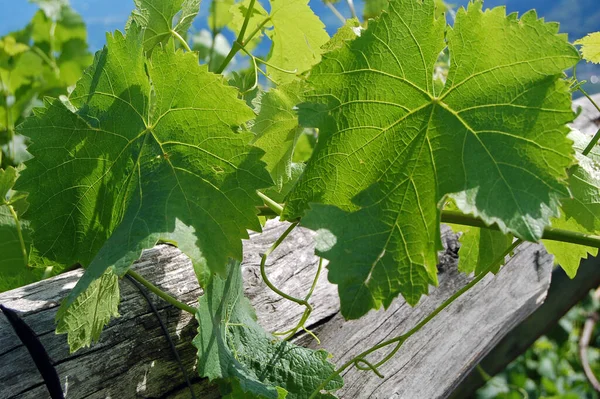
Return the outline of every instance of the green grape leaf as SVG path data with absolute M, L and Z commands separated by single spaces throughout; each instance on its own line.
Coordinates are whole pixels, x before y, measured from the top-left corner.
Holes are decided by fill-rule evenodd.
M 2 161 L 3 165 L 12 164 L 17 165 L 29 158 L 25 150 L 26 139 L 12 134 L 3 134 L 2 130 L 10 130 L 29 114 L 34 100 L 49 95 L 56 96 L 67 94 L 67 88 L 75 84 L 87 66 L 91 63 L 92 57 L 87 48 L 87 33 L 82 18 L 64 2 L 39 2 L 42 9 L 36 13 L 26 29 L 12 33 L 0 40 L 0 91 L 4 94 L 0 94 L 0 145 L 5 155 Z
M 504 234 L 496 230 L 466 226 L 456 226 L 452 225 L 453 230 L 463 232 L 459 240 L 461 244 L 459 251 L 459 260 L 458 267 L 459 271 L 468 274 L 472 273 L 476 276 L 488 270 L 488 268 L 502 256 L 511 245 L 513 241 L 513 236 L 509 234 Z M 495 274 L 500 270 L 501 263 L 489 271 Z
M 388 10 L 390 0 L 365 0 L 365 6 L 363 12 L 363 16 L 364 20 L 376 18 L 383 12 Z M 443 0 L 435 0 L 435 17 L 439 18 L 452 7 Z
M 389 12 L 370 22 L 367 30 L 346 46 L 324 55 L 323 61 L 312 69 L 308 82 L 316 89 L 309 97 L 313 118 L 320 129 L 318 145 L 301 179 L 289 196 L 283 216 L 290 221 L 303 215 L 311 203 L 315 203 L 303 224 L 320 230 L 332 246 L 319 253 L 329 260 L 330 280 L 339 285 L 343 316 L 356 319 L 370 309 L 388 305 L 400 293 L 412 305 L 428 292 L 428 284 L 437 284 L 437 250 L 441 248 L 439 226 L 441 202 L 452 192 L 460 211 L 480 217 L 489 225 L 496 223 L 502 231 L 533 242 L 540 239 L 550 217 L 558 215 L 560 199 L 568 196 L 566 169 L 574 162 L 566 124 L 573 120 L 568 84 L 559 75 L 579 60 L 579 55 L 554 24 L 543 23 L 532 10 L 518 19 L 514 13 L 506 17 L 504 7 L 483 12 L 480 0 L 457 12 L 454 28 L 446 30 L 445 20 L 435 18 L 434 0 L 392 0 Z M 444 89 L 435 91 L 433 75 L 438 56 L 447 44 L 452 61 Z
M 269 91 L 261 96 L 260 109 L 252 129 L 256 136 L 253 144 L 265 151 L 263 159 L 278 189 L 282 187 L 284 183 L 291 179 L 291 166 L 294 149 L 303 128 L 299 125 L 298 114 L 295 107 L 303 101 L 304 84 L 300 82 L 295 82 Z
M 596 149 L 586 156 L 580 153 L 586 146 L 590 138 L 578 131 L 574 130 L 568 135 L 574 142 L 574 146 L 577 150 L 578 165 L 573 167 L 569 177 L 569 185 L 572 198 L 563 200 L 560 218 L 552 218 L 552 227 L 594 235 L 600 234 L 600 152 Z M 574 278 L 582 258 L 586 258 L 590 254 L 595 257 L 598 253 L 598 248 L 547 240 L 542 240 L 549 253 L 554 254 L 555 262 L 563 268 L 569 277 Z
M 276 399 L 280 397 L 279 387 L 287 390 L 287 399 L 305 399 L 334 371 L 334 365 L 328 362 L 329 354 L 322 350 L 313 350 L 297 346 L 286 341 L 281 341 L 264 331 L 257 323 L 254 309 L 243 293 L 243 281 L 239 261 L 230 261 L 226 280 L 217 276 L 211 280 L 199 302 L 196 317 L 199 323 L 198 334 L 193 341 L 198 350 L 198 370 L 201 377 L 206 377 L 211 380 L 220 379 L 232 380 L 250 397 L 254 396 Z M 341 377 L 337 377 L 326 386 L 327 392 L 339 389 L 342 385 Z
M 442 17 L 446 13 L 453 7 L 444 0 L 435 0 L 436 13 L 435 14 L 436 18 Z
M 44 66 L 40 57 L 30 50 L 29 46 L 17 42 L 13 36 L 9 35 L 0 39 L 0 145 L 7 145 L 7 150 L 11 150 L 7 141 L 11 138 L 7 131 L 12 130 L 21 118 L 40 85 L 39 78 L 44 72 Z
M 132 13 L 130 19 L 127 24 L 126 28 L 127 32 L 133 21 L 140 27 L 145 28 L 145 35 L 143 44 L 145 51 L 151 53 L 156 46 L 161 43 L 164 44 L 172 37 L 176 34 L 185 38 L 188 30 L 199 11 L 200 4 L 200 0 L 134 0 L 136 8 Z
M 596 32 L 590 34 L 574 43 L 576 45 L 582 45 L 581 49 L 582 55 L 585 60 L 589 62 L 600 64 L 600 32 Z
M 295 73 L 289 73 L 267 66 L 267 71 L 271 78 L 279 84 L 283 84 L 291 82 L 297 74 L 305 72 L 321 60 L 321 47 L 328 42 L 329 38 L 324 25 L 314 13 L 308 4 L 308 0 L 270 0 L 271 5 L 270 16 L 273 29 L 266 32 L 273 41 L 268 59 L 271 64 L 285 71 L 295 71 Z
M 2 97 L 5 97 L 6 94 L 14 96 L 23 96 L 23 92 L 35 84 L 38 76 L 43 73 L 43 67 L 41 58 L 31 51 L 19 52 L 13 55 L 1 49 L 0 50 L 0 72 L 1 86 L 3 90 Z M 0 42 L 0 44 L 5 43 L 9 43 L 15 39 L 10 36 L 5 36 Z M 1 118 L 0 124 L 5 124 L 6 120 Z
M 240 380 L 234 379 L 225 381 L 221 381 L 219 384 L 220 392 L 223 399 L 263 399 L 266 397 L 259 395 L 255 395 L 251 393 L 244 391 L 240 382 Z M 276 399 L 286 399 L 288 392 L 284 389 L 280 387 L 275 387 L 278 395 Z
M 238 36 L 244 23 L 245 18 L 248 12 L 250 0 L 244 0 L 237 3 L 230 9 L 232 16 L 229 26 L 234 33 Z M 247 26 L 246 37 L 250 33 L 258 29 L 266 21 L 269 16 L 268 13 L 259 2 L 255 2 Z M 262 39 L 262 28 L 249 42 L 246 38 L 245 49 L 248 51 L 252 51 L 259 44 Z M 264 24 L 264 28 L 271 28 L 272 24 L 268 21 Z
M 389 0 L 365 0 L 364 4 L 363 15 L 364 20 L 372 19 L 378 17 L 383 11 L 387 11 L 389 4 Z
M 314 129 L 310 129 L 306 128 L 303 132 L 299 138 L 296 145 L 293 156 L 293 162 L 298 163 L 302 162 L 303 163 L 307 162 L 310 158 L 314 150 L 316 143 L 317 139 L 317 135 Z
M 8 35 L 0 39 L 0 53 L 4 57 L 8 56 L 9 57 L 15 56 L 31 49 L 25 44 L 17 42 L 15 38 L 10 35 Z
M 558 241 L 542 240 L 547 251 L 554 256 L 555 264 L 559 265 L 571 279 L 576 276 L 581 260 L 586 258 L 590 255 L 595 256 L 598 254 L 598 248 L 583 246 L 584 245 L 571 244 Z M 559 218 L 552 218 L 552 227 L 573 231 L 586 232 L 586 230 L 578 223 L 565 214 L 561 214 Z
M 35 14 L 30 24 L 31 36 L 35 47 L 42 52 L 46 69 L 44 74 L 46 94 L 58 95 L 66 92 L 66 87 L 74 85 L 81 76 L 83 72 L 92 62 L 92 56 L 88 51 L 86 26 L 81 17 L 69 5 L 62 5 L 49 14 L 41 10 Z
M 69 0 L 30 0 L 31 3 L 37 4 L 42 11 L 50 18 L 56 20 L 59 18 L 63 7 L 68 6 L 69 4 Z
M 236 87 L 239 91 L 240 96 L 250 107 L 254 107 L 256 99 L 263 93 L 258 84 L 258 72 L 252 64 L 250 67 L 243 70 L 232 71 L 228 82 L 231 86 Z
M 56 317 L 57 323 L 56 334 L 68 333 L 68 340 L 70 351 L 74 352 L 99 340 L 102 330 L 112 317 L 119 317 L 118 308 L 120 297 L 118 277 L 112 269 L 108 269 L 101 277 L 93 281 L 69 308 L 60 307 Z
M 35 232 L 34 240 L 41 255 L 67 265 L 80 263 L 88 269 L 62 306 L 69 307 L 88 286 L 113 266 L 116 275 L 123 275 L 144 249 L 152 247 L 159 241 L 175 243 L 191 258 L 200 283 L 204 285 L 212 273 L 224 273 L 228 257 L 242 258 L 241 238 L 248 238 L 247 229 L 261 230 L 255 206 L 262 204 L 255 190 L 271 186 L 272 182 L 260 159 L 262 151 L 248 145 L 254 135 L 235 130 L 255 115 L 237 96 L 236 90 L 226 85 L 223 77 L 209 73 L 206 66 L 200 66 L 195 52 L 174 51 L 173 46 L 155 49 L 150 60 L 144 58 L 141 32 L 133 23 L 125 37 L 120 32 L 107 36 L 107 46 L 96 55 L 94 64 L 86 73 L 69 97 L 69 105 L 55 99 L 21 125 L 19 131 L 33 140 L 29 150 L 33 155 L 17 184 L 18 189 L 30 192 L 28 214 Z
M 221 0 L 217 1 L 212 1 L 210 6 L 208 18 L 208 24 L 210 28 L 213 32 L 217 32 L 226 26 L 232 21 L 233 15 L 230 9 L 235 4 L 235 0 Z
M 350 18 L 352 19 L 347 19 L 345 24 L 341 27 L 338 30 L 330 40 L 321 47 L 324 53 L 332 51 L 342 47 L 346 41 L 352 40 L 359 36 L 363 29 L 359 20 L 355 18 Z
M 261 191 L 266 195 L 275 202 L 284 203 L 286 197 L 293 188 L 299 179 L 302 174 L 304 170 L 305 164 L 303 163 L 292 163 L 290 166 L 290 178 L 280 187 L 274 186 L 268 189 Z
M 18 176 L 17 169 L 8 166 L 5 170 L 0 169 L 0 255 L 0 292 L 8 290 L 39 280 L 43 274 L 43 270 L 29 267 L 29 254 L 31 247 L 31 241 L 28 223 L 19 218 L 25 212 L 28 206 L 25 193 L 13 192 L 12 188 Z

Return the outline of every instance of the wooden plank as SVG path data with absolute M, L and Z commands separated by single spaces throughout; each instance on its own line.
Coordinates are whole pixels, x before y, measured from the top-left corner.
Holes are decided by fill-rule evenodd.
M 0 302 L 23 313 L 25 319 L 39 335 L 54 361 L 69 398 L 99 398 L 118 397 L 122 399 L 145 397 L 186 398 L 189 394 L 155 318 L 142 298 L 126 280 L 121 282 L 122 297 L 121 318 L 114 320 L 105 330 L 99 343 L 75 354 L 69 354 L 65 335 L 54 335 L 53 320 L 59 303 L 80 276 L 82 271 L 74 271 L 58 277 L 5 293 L 0 294 Z M 478 323 L 488 336 L 481 338 L 481 332 L 474 333 L 472 313 L 489 311 L 487 295 L 498 297 L 502 312 L 513 313 L 512 306 L 526 313 L 530 307 L 537 306 L 549 282 L 549 259 L 543 255 L 534 276 L 532 262 L 536 249 L 530 249 L 515 257 L 496 279 L 489 275 L 479 288 L 443 313 L 437 323 L 432 323 L 443 345 L 431 341 L 427 331 L 414 337 L 415 341 L 406 347 L 420 348 L 419 359 L 436 363 L 439 372 L 441 363 L 435 348 L 446 348 L 452 357 L 451 364 L 468 364 L 477 347 L 444 338 L 448 327 L 461 324 L 485 345 L 493 345 L 494 337 L 516 317 L 507 316 L 490 325 L 484 321 Z M 347 359 L 349 349 L 364 348 L 397 331 L 404 331 L 466 283 L 467 278 L 456 272 L 456 237 L 445 227 L 444 236 L 449 248 L 441 257 L 441 285 L 417 307 L 411 308 L 400 299 L 386 312 L 372 313 L 360 321 L 344 324 L 337 313 L 339 309 L 336 288 L 325 281 L 325 272 L 314 295 L 315 313 L 308 324 L 320 331 L 325 348 L 341 355 L 336 361 Z M 244 272 L 247 293 L 255 305 L 262 324 L 271 331 L 288 327 L 297 321 L 303 309 L 279 298 L 263 286 L 258 269 L 260 256 L 283 231 L 288 224 L 269 222 L 262 235 L 254 235 L 245 246 Z M 0 317 L 0 398 L 45 398 L 47 392 L 26 351 L 20 344 L 5 320 Z M 194 305 L 202 290 L 196 285 L 189 261 L 175 248 L 163 245 L 146 252 L 134 268 L 162 288 L 190 305 Z M 272 256 L 269 268 L 271 276 L 278 286 L 290 293 L 299 294 L 307 290 L 315 273 L 317 260 L 313 254 L 312 231 L 297 229 Z M 166 321 L 189 375 L 194 375 L 195 352 L 190 342 L 196 332 L 196 323 L 186 314 L 157 300 L 155 304 Z M 367 373 L 351 374 L 347 377 L 349 382 L 341 397 L 362 397 L 367 391 L 356 391 L 357 384 L 374 391 L 390 393 L 388 385 L 398 379 L 394 377 L 378 388 L 382 381 Z M 421 362 L 410 360 L 414 355 L 401 352 L 391 364 L 407 372 L 403 378 L 420 372 Z M 199 398 L 218 398 L 214 388 L 196 378 L 194 387 Z M 456 372 L 447 372 L 447 380 L 456 379 Z M 306 337 L 300 336 L 298 342 L 307 342 Z M 522 268 L 529 273 L 517 272 Z
M 418 333 L 409 338 L 392 361 L 381 367 L 380 371 L 386 378 L 382 380 L 372 373 L 353 369 L 344 374 L 346 385 L 340 392 L 341 398 L 445 398 L 456 388 L 458 383 L 485 354 L 494 347 L 504 334 L 534 311 L 544 300 L 550 281 L 552 258 L 539 245 L 525 244 L 521 249 L 496 276 L 489 275 L 437 316 Z M 417 307 L 411 308 L 402 300 L 395 301 L 387 311 L 372 312 L 359 321 L 345 322 L 338 316 L 317 331 L 324 347 L 334 353 L 336 363 L 341 364 L 374 344 L 404 333 L 415 325 L 455 292 L 467 283 L 468 277 L 458 273 L 455 267 L 441 269 L 439 288 L 432 290 L 430 296 L 423 298 Z M 372 359 L 380 359 L 388 351 L 384 351 Z
M 118 398 L 160 397 L 182 386 L 184 382 L 154 315 L 150 311 L 146 302 L 126 279 L 120 282 L 122 298 L 120 308 L 121 317 L 110 323 L 103 333 L 100 342 L 88 349 L 69 354 L 65 335 L 54 335 L 54 319 L 58 305 L 82 274 L 81 269 L 41 282 L 0 294 L 0 303 L 22 313 L 24 319 L 39 336 L 54 361 L 68 398 Z M 256 307 L 260 322 L 270 331 L 283 329 L 296 323 L 304 309 L 281 299 L 264 286 L 259 273 L 260 256 L 283 232 L 289 224 L 274 221 L 267 224 L 263 234 L 253 234 L 244 246 L 245 257 L 243 267 L 247 293 Z M 44 398 L 48 396 L 46 389 L 27 352 L 2 315 L 0 324 L 0 398 Z M 163 289 L 184 302 L 194 306 L 201 291 L 196 282 L 190 262 L 177 248 L 161 245 L 144 253 L 134 269 Z M 297 229 L 273 254 L 268 265 L 272 279 L 282 289 L 295 295 L 306 292 L 312 283 L 318 260 L 315 256 L 311 230 Z M 197 324 L 190 316 L 154 297 L 154 303 L 165 321 L 178 349 L 189 375 L 194 376 L 195 351 L 190 342 L 196 333 Z M 323 304 L 312 314 L 311 323 L 326 319 L 337 312 L 335 287 L 327 284 L 325 272 L 314 295 L 314 300 Z M 199 398 L 218 398 L 217 392 L 204 381 L 197 388 Z M 277 317 L 273 317 L 273 309 L 277 309 Z M 188 392 L 180 397 L 190 397 Z

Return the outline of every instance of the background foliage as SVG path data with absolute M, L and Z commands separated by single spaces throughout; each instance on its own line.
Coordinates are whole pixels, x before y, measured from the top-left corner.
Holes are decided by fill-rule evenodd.
M 550 332 L 536 341 L 526 352 L 512 363 L 502 372 L 490 379 L 485 386 L 479 389 L 476 396 L 479 399 L 596 399 L 600 396 L 593 388 L 585 376 L 579 356 L 578 349 L 582 328 L 587 317 L 593 312 L 597 312 L 600 307 L 600 302 L 594 298 L 592 291 L 587 298 L 568 312 Z M 600 375 L 600 329 L 596 328 L 593 334 L 588 351 L 589 364 L 596 375 Z

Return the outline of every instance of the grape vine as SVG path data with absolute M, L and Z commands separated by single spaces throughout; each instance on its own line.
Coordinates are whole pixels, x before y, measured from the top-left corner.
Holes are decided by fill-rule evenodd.
M 570 129 L 572 92 L 579 91 L 600 111 L 577 79 L 575 65 L 583 59 L 600 64 L 600 32 L 570 44 L 555 23 L 547 23 L 531 11 L 519 17 L 500 7 L 485 11 L 480 0 L 454 12 L 441 0 L 367 0 L 364 22 L 358 20 L 352 0 L 346 2 L 354 17 L 346 21 L 331 0 L 323 1 L 344 24 L 331 39 L 306 0 L 212 0 L 206 34 L 189 31 L 200 7 L 200 0 L 135 0 L 135 8 L 124 30 L 108 34 L 106 45 L 93 57 L 87 52 L 85 25 L 67 4 L 40 9 L 27 29 L 0 38 L 0 249 L 0 290 L 7 290 L 83 265 L 85 273 L 57 311 L 57 332 L 66 334 L 72 351 L 91 345 L 111 318 L 118 316 L 120 278 L 127 275 L 175 307 L 195 315 L 199 325 L 196 339 L 199 375 L 217 383 L 223 394 L 233 398 L 327 398 L 343 387 L 342 373 L 351 366 L 383 376 L 379 368 L 393 357 L 405 341 L 490 272 L 496 273 L 521 242 L 542 242 L 571 277 L 576 274 L 580 260 L 600 249 L 600 131 L 592 138 Z M 327 260 L 328 280 L 338 287 L 343 317 L 356 320 L 375 308 L 387 307 L 400 296 L 413 306 L 437 283 L 437 252 L 441 247 L 440 222 L 462 233 L 459 270 L 475 278 L 409 331 L 366 350 L 336 369 L 326 351 L 301 348 L 289 341 L 302 331 L 319 340 L 306 326 L 314 305 L 309 302 Z M 259 231 L 266 217 L 292 222 L 261 259 L 261 277 L 272 291 L 305 309 L 298 323 L 286 331 L 271 334 L 261 328 L 243 290 L 241 270 L 242 242 L 250 230 Z M 191 259 L 198 282 L 204 290 L 197 309 L 176 300 L 130 269 L 142 252 L 163 241 L 174 244 Z M 298 225 L 315 231 L 319 266 L 309 291 L 300 298 L 285 293 L 269 280 L 265 267 L 268 257 Z M 229 48 L 222 45 L 224 29 L 236 35 Z M 372 353 L 391 348 L 377 363 L 367 359 Z M 453 25 L 449 26 L 444 13 L 452 11 Z M 236 69 L 235 60 L 250 66 Z

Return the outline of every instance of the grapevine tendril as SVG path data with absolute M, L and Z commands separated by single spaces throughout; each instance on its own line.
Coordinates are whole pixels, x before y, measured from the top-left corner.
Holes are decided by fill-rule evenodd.
M 300 222 L 293 222 L 267 251 L 261 256 L 260 270 L 262 278 L 266 285 L 273 291 L 280 296 L 288 300 L 306 308 L 300 321 L 296 327 L 284 332 L 277 332 L 272 335 L 287 335 L 283 340 L 288 340 L 295 335 L 295 333 L 301 328 L 314 338 L 320 343 L 318 339 L 314 334 L 304 327 L 304 325 L 313 310 L 312 306 L 309 304 L 308 300 L 312 294 L 317 283 L 322 267 L 322 259 L 320 259 L 317 272 L 310 290 L 307 296 L 303 299 L 296 298 L 280 290 L 270 281 L 266 272 L 266 262 L 269 256 L 287 237 L 297 226 Z
M 494 261 L 477 276 L 466 285 L 445 301 L 424 319 L 406 333 L 386 341 L 380 343 L 374 346 L 351 359 L 340 367 L 325 380 L 321 384 L 311 395 L 308 399 L 314 399 L 329 382 L 346 370 L 354 365 L 358 368 L 358 363 L 362 363 L 367 364 L 368 369 L 372 371 L 376 370 L 392 358 L 397 352 L 406 340 L 419 331 L 436 316 L 485 277 L 487 273 L 494 269 L 504 262 L 505 257 L 512 253 L 523 241 L 517 238 L 513 243 L 500 257 Z M 395 344 L 394 349 L 381 360 L 374 364 L 364 362 L 364 358 L 374 352 L 393 344 Z

